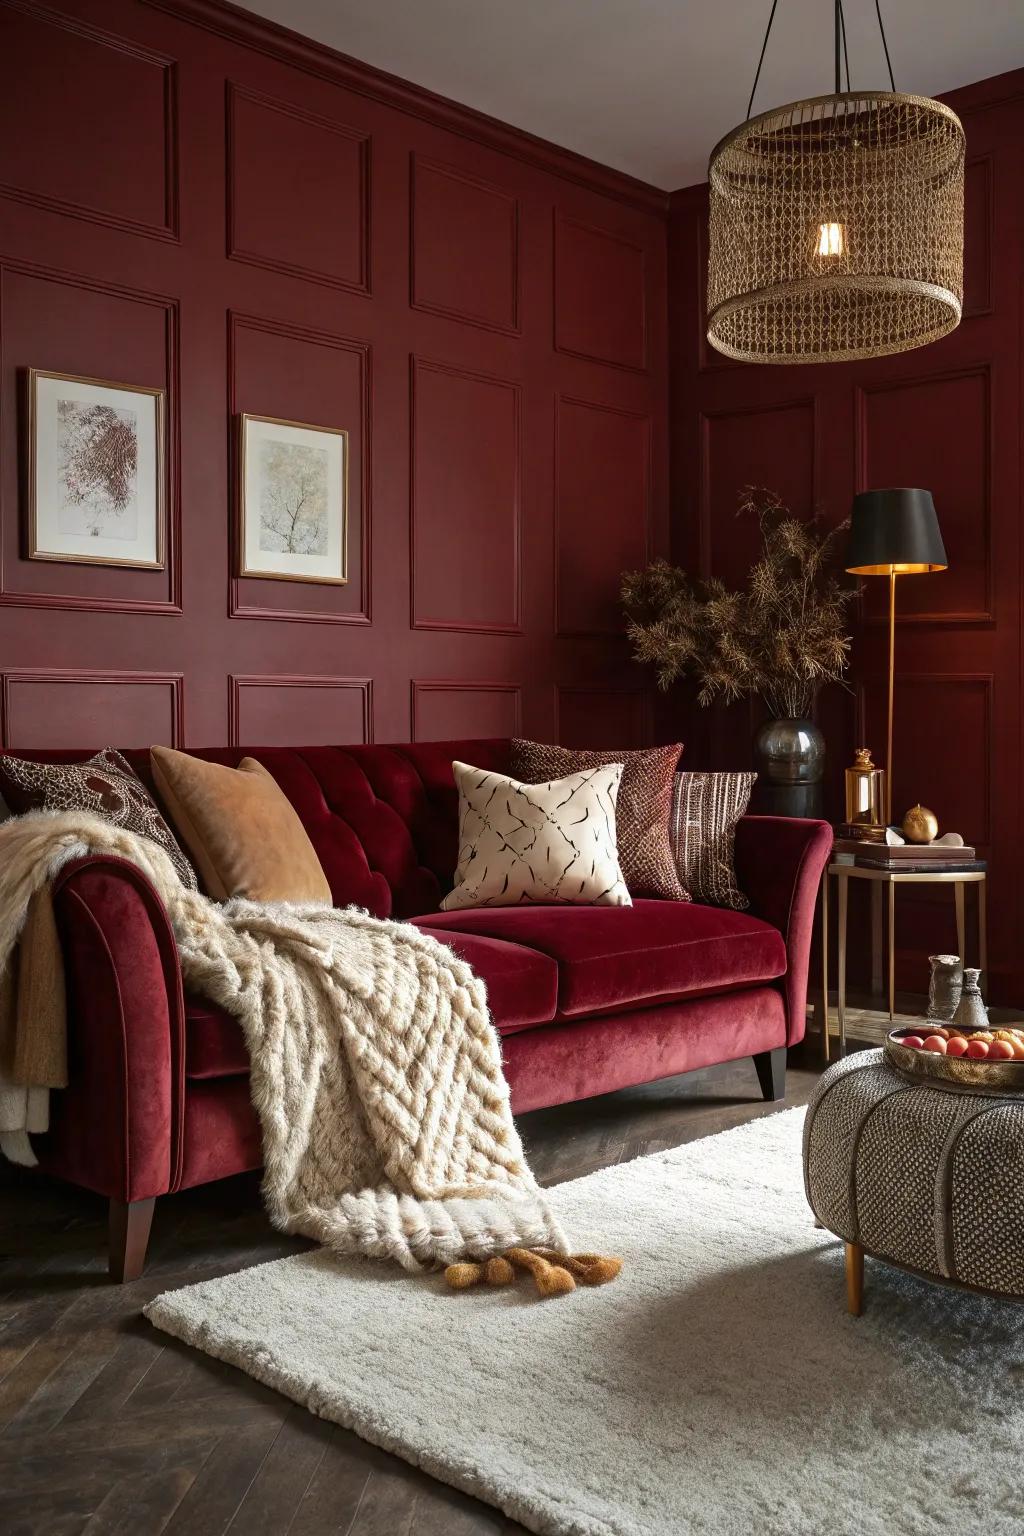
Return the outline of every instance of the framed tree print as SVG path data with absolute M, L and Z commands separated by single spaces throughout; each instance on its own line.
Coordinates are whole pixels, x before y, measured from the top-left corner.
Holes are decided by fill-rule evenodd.
M 239 510 L 238 522 L 239 568 L 240 576 L 339 584 L 347 582 L 347 516 L 348 432 L 338 428 L 326 428 L 244 413 L 240 416 L 238 462 Z
M 117 384 L 84 377 L 32 369 L 28 371 L 28 556 L 32 559 L 163 569 L 166 477 L 165 420 L 166 399 L 164 389 Z

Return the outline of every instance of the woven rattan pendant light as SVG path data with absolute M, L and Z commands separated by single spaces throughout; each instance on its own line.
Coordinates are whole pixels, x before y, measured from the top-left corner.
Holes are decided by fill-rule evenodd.
M 935 100 L 897 93 L 889 64 L 891 91 L 855 91 L 841 89 L 841 46 L 845 54 L 845 21 L 841 0 L 835 0 L 835 94 L 796 102 L 753 117 L 749 117 L 718 144 L 709 159 L 710 221 L 707 340 L 719 351 L 734 359 L 760 363 L 839 362 L 906 351 L 937 339 L 956 327 L 961 317 L 963 282 L 964 129 L 955 113 Z M 887 64 L 889 58 L 879 2 L 875 3 Z M 761 54 L 762 62 L 778 0 L 774 0 Z

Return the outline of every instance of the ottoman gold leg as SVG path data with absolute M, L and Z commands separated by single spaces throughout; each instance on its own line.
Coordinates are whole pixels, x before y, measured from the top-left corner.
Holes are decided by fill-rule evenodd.
M 860 1244 L 847 1242 L 845 1246 L 845 1264 L 847 1291 L 847 1303 L 849 1315 L 860 1317 L 863 1307 L 864 1271 L 864 1251 Z

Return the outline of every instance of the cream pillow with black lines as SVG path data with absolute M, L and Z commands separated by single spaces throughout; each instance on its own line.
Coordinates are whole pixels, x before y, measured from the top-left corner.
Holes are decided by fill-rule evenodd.
M 620 868 L 616 844 L 615 807 L 622 770 L 622 763 L 601 766 L 542 784 L 524 784 L 512 778 L 456 761 L 452 766 L 459 795 L 459 853 L 454 888 L 442 903 L 443 910 L 526 904 L 575 904 L 632 905 Z

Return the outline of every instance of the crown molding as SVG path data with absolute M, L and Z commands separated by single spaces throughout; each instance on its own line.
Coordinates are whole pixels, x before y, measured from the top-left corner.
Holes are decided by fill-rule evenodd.
M 644 212 L 666 215 L 669 197 L 665 191 L 355 59 L 281 25 L 243 10 L 225 0 L 142 0 L 145 5 L 271 57 L 286 64 L 518 160 Z

